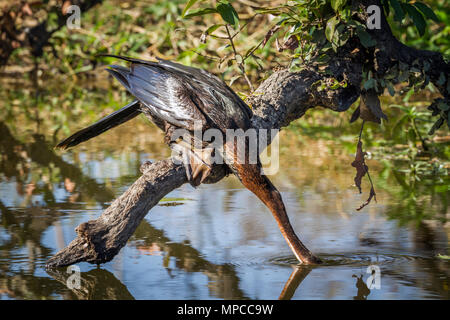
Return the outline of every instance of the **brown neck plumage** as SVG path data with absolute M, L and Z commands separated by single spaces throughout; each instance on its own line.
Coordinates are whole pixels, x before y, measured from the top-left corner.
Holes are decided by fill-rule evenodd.
M 313 255 L 300 240 L 295 233 L 291 225 L 283 202 L 280 193 L 266 176 L 262 174 L 261 166 L 258 159 L 258 164 L 240 164 L 235 161 L 230 167 L 246 188 L 253 192 L 270 210 L 278 224 L 281 232 L 291 249 L 299 261 L 308 264 L 316 264 L 322 261 Z M 235 147 L 229 145 L 225 147 L 229 155 L 230 150 L 235 151 Z M 236 152 L 234 152 L 233 157 L 236 161 L 237 159 Z

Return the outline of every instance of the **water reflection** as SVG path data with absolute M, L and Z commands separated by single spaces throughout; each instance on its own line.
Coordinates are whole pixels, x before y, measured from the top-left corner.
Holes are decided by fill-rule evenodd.
M 281 300 L 288 300 L 292 299 L 293 296 L 301 283 L 307 276 L 311 271 L 312 267 L 306 266 L 295 266 L 282 291 L 278 299 Z
M 357 290 L 357 295 L 353 297 L 355 301 L 356 300 L 367 300 L 367 298 L 370 293 L 371 292 L 363 278 L 364 277 L 362 274 L 359 276 L 355 275 L 351 276 L 356 278 L 356 285 L 355 283 Z
M 85 272 L 80 273 L 80 281 L 79 288 L 75 287 L 70 290 L 76 298 L 80 300 L 134 300 L 134 298 L 125 285 L 120 281 L 110 272 L 106 270 L 98 268 Z M 65 286 L 67 283 L 71 274 L 62 269 L 56 270 L 47 270 L 48 274 L 54 279 Z
M 100 268 L 81 263 L 81 290 L 71 290 L 65 285 L 69 275 L 65 268 L 47 273 L 43 268 L 46 260 L 75 237 L 74 229 L 78 224 L 98 216 L 105 207 L 140 175 L 139 166 L 145 159 L 166 158 L 168 151 L 158 133 L 137 119 L 132 125 L 139 134 L 130 135 L 126 126 L 85 146 L 67 153 L 56 153 L 52 147 L 54 143 L 44 139 L 50 135 L 19 131 L 8 123 L 0 122 L 0 298 L 9 299 L 209 299 L 312 299 L 449 298 L 449 261 L 436 258 L 437 254 L 448 254 L 449 246 L 448 205 L 448 191 L 441 188 L 447 182 L 426 180 L 423 185 L 398 184 L 400 173 L 384 172 L 382 167 L 374 165 L 371 169 L 382 173 L 377 179 L 381 185 L 378 204 L 371 205 L 362 214 L 355 211 L 361 198 L 350 185 L 352 178 L 349 154 L 329 154 L 323 141 L 309 141 L 307 148 L 285 133 L 281 162 L 284 166 L 273 182 L 281 189 L 294 227 L 326 263 L 315 267 L 296 266 L 296 261 L 285 244 L 269 212 L 232 177 L 214 185 L 202 186 L 195 191 L 186 185 L 167 196 L 164 206 L 155 207 L 138 228 L 128 244 L 114 260 Z M 380 266 L 382 277 L 382 290 L 366 288 L 367 267 L 372 264 Z M 408 220 L 411 213 L 428 218 Z
M 106 188 L 105 185 L 86 175 L 77 166 L 67 162 L 60 156 L 56 155 L 52 148 L 52 144 L 46 141 L 43 135 L 39 134 L 34 134 L 30 137 L 33 141 L 30 143 L 23 143 L 15 138 L 6 124 L 0 121 L 0 151 L 2 155 L 0 162 L 0 171 L 5 177 L 7 181 L 14 179 L 16 184 L 16 190 L 19 195 L 29 195 L 25 199 L 23 205 L 26 207 L 31 199 L 30 195 L 33 191 L 37 194 L 42 194 L 45 204 L 50 207 L 55 205 L 55 196 L 53 191 L 52 183 L 64 181 L 68 192 L 73 191 L 77 185 L 83 195 L 89 197 L 89 199 L 77 198 L 72 198 L 72 204 L 76 200 L 84 201 L 93 200 L 97 202 L 102 203 L 112 200 L 114 197 L 114 193 Z M 33 164 L 33 172 L 30 171 Z
M 153 255 L 157 254 L 163 256 L 162 265 L 167 271 L 170 277 L 174 278 L 170 264 L 171 257 L 175 262 L 174 267 L 178 270 L 182 270 L 186 272 L 200 272 L 206 276 L 208 280 L 208 287 L 211 296 L 224 299 L 248 299 L 239 287 L 239 278 L 236 273 L 234 266 L 227 264 L 216 264 L 206 260 L 200 252 L 192 247 L 187 240 L 181 243 L 173 242 L 165 236 L 164 232 L 153 227 L 145 220 L 144 220 L 137 229 L 132 238 L 136 247 L 141 253 Z

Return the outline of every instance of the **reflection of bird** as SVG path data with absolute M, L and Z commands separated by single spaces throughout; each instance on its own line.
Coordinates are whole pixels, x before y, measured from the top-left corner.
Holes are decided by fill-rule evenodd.
M 219 129 L 224 135 L 227 129 L 241 129 L 245 131 L 251 127 L 251 110 L 225 83 L 215 76 L 203 70 L 182 65 L 167 61 L 152 62 L 117 56 L 111 56 L 131 62 L 130 68 L 113 65 L 108 70 L 137 100 L 86 128 L 81 130 L 59 143 L 57 147 L 65 149 L 79 144 L 143 113 L 159 127 L 166 132 L 166 142 L 173 147 L 179 144 L 179 140 L 173 141 L 170 136 L 175 129 L 184 129 L 191 132 L 199 128 L 203 131 L 210 128 Z M 299 260 L 305 263 L 316 263 L 320 262 L 301 242 L 296 235 L 290 223 L 280 194 L 267 177 L 261 174 L 261 165 L 258 158 L 257 164 L 250 164 L 248 160 L 239 164 L 237 145 L 234 140 L 225 142 L 221 151 L 224 159 L 231 159 L 235 161 L 226 161 L 228 167 L 248 189 L 254 193 L 266 204 L 273 214 L 285 239 Z M 194 186 L 199 184 L 205 180 L 211 172 L 212 164 L 207 156 L 193 148 L 184 146 L 182 156 L 189 161 L 184 162 L 188 179 Z M 247 139 L 244 146 L 246 158 L 249 153 L 249 143 Z M 200 162 L 195 160 L 200 157 Z

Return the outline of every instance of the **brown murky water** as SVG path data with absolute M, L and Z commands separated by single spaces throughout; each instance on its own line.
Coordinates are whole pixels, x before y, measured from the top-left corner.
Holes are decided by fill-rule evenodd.
M 355 210 L 368 196 L 358 194 L 353 182 L 352 156 L 331 142 L 299 138 L 288 132 L 283 132 L 280 137 L 281 153 L 279 174 L 271 178 L 281 191 L 294 227 L 307 246 L 325 261 L 323 265 L 312 267 L 297 266 L 296 260 L 282 237 L 269 211 L 232 176 L 214 185 L 202 185 L 196 190 L 186 185 L 174 191 L 148 214 L 126 246 L 114 260 L 98 268 L 86 263 L 77 264 L 81 271 L 81 290 L 71 290 L 65 285 L 69 276 L 65 268 L 47 273 L 44 267 L 45 261 L 75 238 L 75 227 L 85 221 L 95 218 L 140 175 L 139 166 L 145 160 L 166 158 L 169 154 L 160 133 L 141 119 L 136 119 L 69 152 L 54 152 L 51 131 L 23 130 L 15 127 L 12 120 L 0 124 L 0 299 L 278 299 L 449 299 L 450 261 L 438 256 L 449 254 L 449 240 L 448 177 L 424 177 L 418 186 L 399 183 L 399 173 L 372 160 L 370 164 L 376 184 L 378 201 L 359 212 Z M 373 288 L 368 288 L 369 277 L 375 280 Z M 75 130 L 80 123 L 74 120 L 71 126 Z

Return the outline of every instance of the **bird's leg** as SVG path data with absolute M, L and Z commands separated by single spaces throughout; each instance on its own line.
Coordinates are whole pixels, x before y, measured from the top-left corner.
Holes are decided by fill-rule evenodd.
M 212 168 L 211 154 L 212 150 L 207 148 L 201 149 L 195 149 L 195 148 L 191 150 L 192 154 L 190 157 L 190 163 L 192 171 L 192 181 L 194 186 L 198 186 L 208 177 L 211 172 Z
M 212 148 L 204 148 L 201 143 L 199 147 L 195 144 L 194 137 L 189 134 L 184 134 L 181 136 L 174 135 L 176 128 L 172 125 L 165 121 L 164 120 L 165 141 L 176 153 L 176 157 L 178 161 L 181 161 L 185 169 L 188 181 L 194 187 L 199 185 L 210 175 L 212 168 L 212 156 L 211 158 Z
M 212 148 L 196 148 L 189 143 L 184 140 L 180 140 L 175 143 L 171 143 L 171 148 L 177 150 L 181 154 L 182 162 L 185 168 L 187 177 L 190 184 L 194 187 L 196 187 L 202 183 L 208 177 L 211 172 L 212 168 L 212 163 L 211 156 Z

